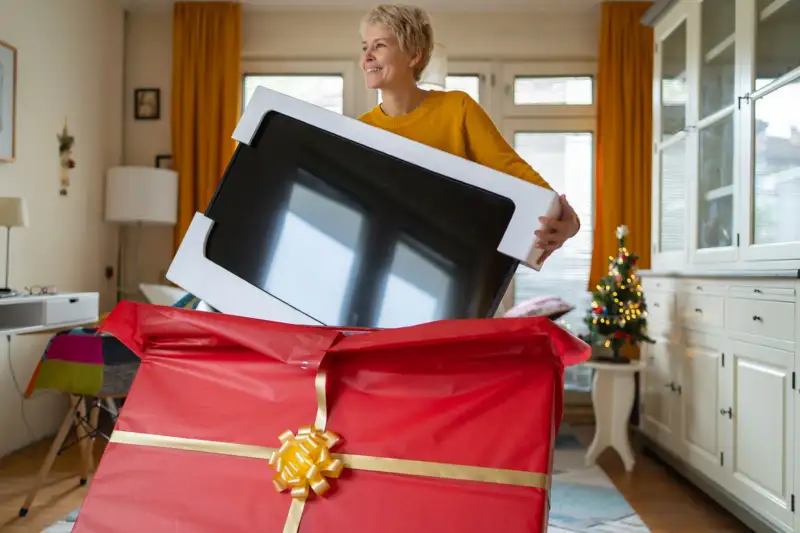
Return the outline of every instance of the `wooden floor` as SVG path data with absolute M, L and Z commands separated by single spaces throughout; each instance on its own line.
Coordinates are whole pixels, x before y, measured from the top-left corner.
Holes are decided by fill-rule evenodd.
M 625 473 L 621 462 L 614 452 L 607 450 L 599 459 L 599 463 L 631 505 L 654 533 L 727 532 L 746 532 L 750 531 L 701 492 L 675 475 L 659 462 L 647 456 L 638 456 L 635 471 L 629 475 Z M 49 442 L 40 442 L 12 455 L 0 459 L 0 533 L 39 533 L 46 527 L 80 506 L 88 488 L 79 486 L 80 455 L 77 446 L 69 449 L 57 460 L 46 486 L 39 494 L 27 517 L 19 519 L 18 512 L 28 486 L 33 482 L 38 468 L 49 446 Z M 580 427 L 578 436 L 583 440 L 591 438 L 591 427 Z M 98 445 L 96 451 L 99 460 L 103 447 Z

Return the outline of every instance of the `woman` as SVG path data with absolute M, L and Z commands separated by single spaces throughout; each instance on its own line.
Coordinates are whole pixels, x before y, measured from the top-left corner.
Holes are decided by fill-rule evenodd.
M 430 60 L 433 48 L 433 29 L 427 13 L 418 7 L 399 5 L 379 5 L 365 16 L 361 24 L 362 47 L 361 65 L 368 88 L 381 90 L 382 104 L 358 118 L 364 122 L 544 187 L 551 188 L 543 178 L 521 158 L 505 140 L 484 110 L 463 91 L 426 91 L 416 86 Z M 579 218 L 564 196 L 560 195 L 562 213 L 558 220 L 541 217 L 543 229 L 536 231 L 537 247 L 544 249 L 543 260 L 576 234 L 580 227 Z

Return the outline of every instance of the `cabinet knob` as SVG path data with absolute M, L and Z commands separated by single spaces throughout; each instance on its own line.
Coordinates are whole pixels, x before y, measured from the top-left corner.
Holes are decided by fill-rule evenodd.
M 752 318 L 753 321 L 763 322 L 763 321 L 762 317 L 755 315 Z
M 702 309 L 699 308 L 695 308 L 694 311 L 695 313 L 702 314 Z
M 653 305 L 654 307 L 659 308 L 660 306 L 661 305 L 657 302 L 656 301 Z
M 725 415 L 727 414 L 728 417 L 732 419 L 732 408 L 729 407 L 728 409 L 720 409 L 720 414 L 724 416 Z

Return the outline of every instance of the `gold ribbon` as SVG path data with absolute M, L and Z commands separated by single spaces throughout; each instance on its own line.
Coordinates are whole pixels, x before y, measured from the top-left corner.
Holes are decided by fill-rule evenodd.
M 114 443 L 191 451 L 269 460 L 270 464 L 278 471 L 273 480 L 276 489 L 281 492 L 291 489 L 292 501 L 284 527 L 283 533 L 299 533 L 301 518 L 310 490 L 321 497 L 330 487 L 326 478 L 338 478 L 344 468 L 383 473 L 510 485 L 548 490 L 548 474 L 513 470 L 348 454 L 335 454 L 330 451 L 340 440 L 338 435 L 325 429 L 327 418 L 326 383 L 326 371 L 321 369 L 315 379 L 318 407 L 315 426 L 300 428 L 296 436 L 290 431 L 284 432 L 279 438 L 281 446 L 277 448 L 114 430 L 109 441 Z

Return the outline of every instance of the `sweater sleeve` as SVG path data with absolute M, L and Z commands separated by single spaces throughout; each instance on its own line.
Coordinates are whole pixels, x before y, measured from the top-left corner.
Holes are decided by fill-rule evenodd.
M 484 109 L 468 95 L 464 92 L 463 103 L 464 120 L 463 125 L 467 142 L 467 147 L 470 157 L 473 161 L 496 170 L 549 189 L 553 189 L 512 147 L 504 138 Z

